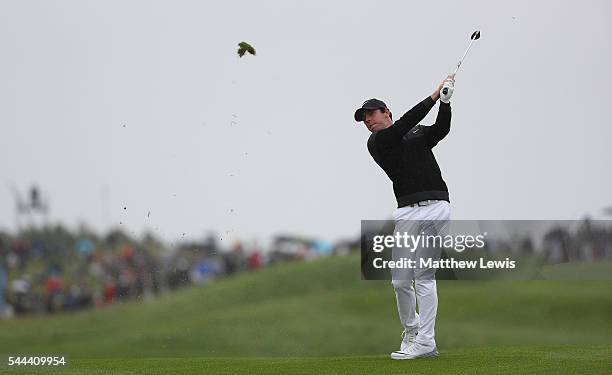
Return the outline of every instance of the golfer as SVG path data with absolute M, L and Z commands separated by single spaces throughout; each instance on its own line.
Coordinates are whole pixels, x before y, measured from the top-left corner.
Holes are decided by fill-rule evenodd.
M 454 84 L 454 75 L 450 75 L 436 89 L 433 93 L 411 109 L 395 122 L 392 121 L 392 113 L 385 103 L 377 99 L 367 99 L 354 115 L 355 120 L 363 123 L 372 132 L 367 143 L 369 153 L 392 181 L 398 208 L 393 213 L 396 233 L 408 233 L 412 235 L 434 235 L 442 236 L 447 233 L 450 216 L 450 203 L 448 190 L 432 150 L 450 131 L 451 115 L 450 103 L 440 103 L 436 121 L 432 126 L 423 126 L 419 124 L 439 99 L 440 91 L 447 80 Z M 402 340 L 399 351 L 391 352 L 391 358 L 400 360 L 427 357 L 433 357 L 438 355 L 435 339 L 435 323 L 438 302 L 435 275 L 435 269 L 418 267 L 413 268 L 391 268 L 392 284 L 395 292 L 400 320 L 403 327 Z M 392 251 L 393 261 L 401 258 L 420 259 L 440 257 L 440 248 L 431 248 L 419 247 L 414 251 L 396 246 Z M 419 313 L 415 310 L 418 301 Z

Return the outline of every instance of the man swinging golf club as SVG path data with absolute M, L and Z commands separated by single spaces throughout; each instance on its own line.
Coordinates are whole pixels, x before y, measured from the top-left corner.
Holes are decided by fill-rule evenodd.
M 376 162 L 391 179 L 398 206 L 393 215 L 395 223 L 395 233 L 401 235 L 442 237 L 447 234 L 450 217 L 450 203 L 448 190 L 432 150 L 450 131 L 451 115 L 450 100 L 454 91 L 454 80 L 457 72 L 473 43 L 480 38 L 480 30 L 472 32 L 468 47 L 451 75 L 441 83 L 433 93 L 415 106 L 393 124 L 391 112 L 384 102 L 377 99 L 367 99 L 354 115 L 356 121 L 363 122 L 372 133 L 367 142 L 368 151 Z M 392 250 L 392 261 L 406 259 L 415 261 L 416 267 L 391 268 L 391 278 L 396 296 L 398 312 L 403 328 L 400 350 L 391 353 L 391 358 L 399 360 L 438 356 L 435 338 L 435 324 L 438 302 L 435 269 L 421 264 L 419 260 L 438 260 L 441 254 L 441 245 L 430 247 L 422 244 L 413 249 L 403 248 L 396 245 Z M 435 123 L 431 126 L 422 126 L 418 124 L 432 108 L 439 98 L 441 101 Z M 420 313 L 415 312 L 417 300 Z
M 354 115 L 356 121 L 363 122 L 372 133 L 367 142 L 368 150 L 375 161 L 391 179 L 398 206 L 393 215 L 395 222 L 395 233 L 418 235 L 443 235 L 447 229 L 450 216 L 450 209 L 448 189 L 432 151 L 433 147 L 449 133 L 451 120 L 451 107 L 449 102 L 441 102 L 435 124 L 431 126 L 422 126 L 418 124 L 428 113 L 440 97 L 440 92 L 444 86 L 454 86 L 454 75 L 449 75 L 447 79 L 438 86 L 434 93 L 424 99 L 396 121 L 392 122 L 392 113 L 385 103 L 377 99 L 367 99 Z M 399 351 L 391 353 L 391 359 L 411 359 L 438 355 L 434 334 L 434 329 L 438 302 L 434 268 L 391 268 L 392 283 L 395 292 L 400 320 L 403 326 L 402 340 Z M 439 251 L 427 252 L 432 249 L 419 248 L 414 251 L 405 249 L 393 248 L 392 257 L 394 261 L 403 258 L 439 258 Z M 418 300 L 419 314 L 415 311 Z M 416 287 L 416 296 L 413 284 L 413 279 Z

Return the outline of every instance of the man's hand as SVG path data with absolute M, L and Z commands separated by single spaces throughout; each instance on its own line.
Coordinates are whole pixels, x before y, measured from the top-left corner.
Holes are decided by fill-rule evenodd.
M 447 81 L 451 81 L 454 85 L 455 80 L 454 79 L 455 75 L 453 74 L 449 75 L 448 75 L 446 79 L 439 84 L 439 85 L 431 96 L 431 98 L 435 101 L 437 101 L 439 99 L 440 95 L 440 91 L 444 85 L 444 83 Z

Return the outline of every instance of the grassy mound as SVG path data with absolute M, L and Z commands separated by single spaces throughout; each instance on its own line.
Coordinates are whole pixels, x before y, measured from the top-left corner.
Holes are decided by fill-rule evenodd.
M 358 360 L 374 363 L 399 345 L 401 329 L 396 311 L 394 294 L 389 282 L 361 281 L 359 270 L 359 257 L 351 256 L 330 258 L 308 263 L 284 265 L 242 275 L 229 279 L 165 295 L 156 300 L 118 304 L 99 310 L 55 316 L 41 316 L 0 322 L 0 353 L 64 353 L 73 360 L 79 358 L 219 357 L 296 357 L 381 355 L 375 358 L 365 357 Z M 562 345 L 577 345 L 581 348 L 596 347 L 591 355 L 609 354 L 612 341 L 612 283 L 601 281 L 442 281 L 438 283 L 440 305 L 436 330 L 439 350 L 449 356 L 477 357 L 475 348 L 491 347 L 491 353 L 511 359 L 515 353 L 527 353 L 529 346 L 550 348 Z M 352 363 L 353 359 L 337 359 L 346 362 L 343 366 Z M 332 358 L 319 363 L 334 363 Z M 534 364 L 540 360 L 533 354 Z M 570 353 L 576 349 L 562 349 Z

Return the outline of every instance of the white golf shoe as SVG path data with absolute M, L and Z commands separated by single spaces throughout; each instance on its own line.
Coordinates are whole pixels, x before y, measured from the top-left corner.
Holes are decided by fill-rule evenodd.
M 405 329 L 402 333 L 401 335 L 402 339 L 399 352 L 403 352 L 407 350 L 411 344 L 415 343 L 415 341 L 418 333 L 416 330 L 411 332 Z
M 416 342 L 412 343 L 414 344 L 408 346 L 407 350 L 397 351 L 391 353 L 391 359 L 398 360 L 412 359 L 433 357 L 437 357 L 439 354 L 437 350 L 435 345 L 426 345 Z

